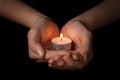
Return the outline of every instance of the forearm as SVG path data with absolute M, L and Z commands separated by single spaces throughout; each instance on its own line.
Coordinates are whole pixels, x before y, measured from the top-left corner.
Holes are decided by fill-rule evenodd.
M 95 7 L 91 9 L 88 11 L 87 11 L 79 16 L 76 18 L 83 23 L 88 29 L 92 31 L 101 27 L 110 23 L 119 19 L 120 19 L 120 0 L 106 0 L 104 1 Z
M 34 25 L 36 21 L 43 17 L 47 17 L 42 14 L 38 12 L 24 3 L 19 0 L 0 0 L 0 15 L 5 17 L 18 23 L 27 27 L 31 28 L 32 26 L 33 25 Z

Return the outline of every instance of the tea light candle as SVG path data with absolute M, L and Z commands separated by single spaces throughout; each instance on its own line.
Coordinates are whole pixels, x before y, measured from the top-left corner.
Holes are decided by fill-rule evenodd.
M 66 37 L 63 37 L 63 34 L 61 32 L 60 37 L 56 37 L 51 40 L 52 45 L 55 50 L 70 50 L 71 48 L 71 46 L 72 40 Z

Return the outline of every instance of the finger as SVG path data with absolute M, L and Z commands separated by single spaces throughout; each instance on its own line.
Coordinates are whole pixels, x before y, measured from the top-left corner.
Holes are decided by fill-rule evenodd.
M 28 34 L 28 41 L 29 49 L 40 56 L 42 59 L 44 56 L 44 50 L 42 46 L 39 41 L 40 41 L 40 36 L 38 36 L 38 32 L 34 30 L 30 30 Z
M 46 51 L 46 54 L 45 59 L 50 61 L 48 62 L 50 63 L 49 66 L 55 68 L 60 69 L 58 68 L 63 69 L 73 69 L 71 67 L 75 65 L 73 65 L 74 59 L 73 61 L 72 56 L 69 52 L 69 51 L 60 50 L 60 51 L 59 51 L 50 50 Z M 62 65 L 63 63 L 61 62 L 57 62 L 59 63 L 61 64 L 58 64 L 63 66 L 60 66 L 56 65 L 56 63 L 53 58 L 57 57 L 55 56 L 64 56 L 61 58 L 65 58 L 63 59 L 64 63 L 64 65 Z M 63 57 L 65 56 L 68 55 L 70 56 L 66 56 L 71 58 L 69 58 Z
M 91 33 L 87 31 L 86 33 L 88 33 L 83 35 L 85 36 L 83 36 L 81 41 L 82 45 L 81 50 L 81 55 L 83 56 L 83 60 L 86 61 L 87 61 L 88 57 L 88 55 L 92 53 L 91 51 L 92 49 L 92 34 Z
M 49 60 L 49 63 L 50 67 L 59 67 L 57 68 L 62 67 L 64 66 L 64 62 L 62 58 L 62 56 L 57 56 Z
M 74 61 L 78 61 L 79 59 L 79 55 L 75 53 L 77 52 L 74 51 L 70 51 L 70 54 L 72 54 L 72 57 Z
M 45 59 L 48 60 L 53 58 L 57 56 L 62 56 L 67 54 L 71 54 L 67 51 L 63 50 L 56 51 L 58 50 L 47 50 L 46 52 Z
M 76 42 L 75 47 L 76 45 L 75 53 L 79 56 L 79 60 L 80 58 L 83 59 L 85 62 L 87 59 L 87 55 L 89 52 L 90 48 L 87 48 L 90 46 L 86 44 L 83 44 L 82 41 L 80 45 L 80 42 L 78 42 L 80 41 Z
M 62 67 L 63 65 L 64 67 L 65 63 L 63 59 L 57 61 L 57 65 Z
M 54 65 L 55 65 L 54 59 L 52 58 L 53 59 L 49 59 L 48 62 L 51 66 Z
M 52 50 L 47 50 L 46 53 L 45 59 L 48 60 L 49 66 L 55 68 L 59 69 L 57 68 L 63 68 L 64 66 L 64 61 L 62 60 L 62 56 L 60 59 L 60 55 L 61 56 L 68 54 L 71 54 L 67 51 L 62 50 L 58 51 Z M 55 57 L 58 56 L 59 56 L 59 57 Z
M 74 62 L 71 55 L 69 53 L 68 55 L 64 55 L 63 58 L 64 62 L 65 60 L 66 66 L 69 66 L 70 67 L 71 65 L 72 67 Z
M 30 44 L 29 49 L 36 54 L 41 58 L 42 58 L 46 55 L 45 54 L 43 47 L 38 43 L 33 43 L 35 44 Z
M 57 56 L 54 58 L 54 62 L 56 62 L 56 66 L 63 66 L 65 64 L 63 58 L 62 60 L 62 56 Z
M 49 64 L 49 67 L 55 68 L 56 69 L 65 70 L 67 67 L 63 65 L 64 66 L 59 65 L 55 63 L 56 64 Z
M 49 59 L 48 62 L 49 64 L 53 64 L 53 60 L 54 62 L 53 58 L 51 59 Z
M 92 49 L 88 49 L 83 46 L 82 45 L 81 49 L 77 48 L 76 51 L 79 56 L 79 58 L 85 62 L 89 60 L 89 56 L 91 56 L 92 52 L 90 50 Z
M 32 59 L 40 59 L 39 55 L 38 55 L 32 51 L 30 49 L 29 51 L 29 57 Z
M 78 62 L 79 58 L 77 54 L 73 54 L 72 57 L 76 62 L 77 60 Z
M 49 63 L 48 66 L 51 67 L 52 67 L 52 64 Z

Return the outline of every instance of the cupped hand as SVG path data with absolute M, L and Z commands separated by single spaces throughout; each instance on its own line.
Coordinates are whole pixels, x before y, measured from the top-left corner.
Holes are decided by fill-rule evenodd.
M 57 26 L 53 21 L 48 18 L 41 18 L 37 21 L 36 22 L 31 28 L 29 31 L 27 37 L 28 35 L 28 43 L 29 57 L 32 59 L 37 60 L 35 61 L 40 62 L 44 61 L 45 54 L 45 50 L 50 47 L 50 40 L 54 37 L 58 36 L 59 32 L 59 30 Z
M 62 52 L 60 53 L 65 55 L 60 56 L 56 56 L 52 58 L 49 59 L 49 66 L 54 68 L 61 69 L 81 69 L 87 65 L 90 60 L 91 60 L 93 56 L 92 43 L 92 36 L 91 32 L 87 29 L 85 25 L 84 25 L 78 20 L 72 19 L 74 20 L 70 20 L 67 24 L 66 23 L 63 27 L 61 31 L 65 37 L 66 37 L 70 38 L 73 42 L 72 48 L 71 51 L 59 51 L 59 53 Z

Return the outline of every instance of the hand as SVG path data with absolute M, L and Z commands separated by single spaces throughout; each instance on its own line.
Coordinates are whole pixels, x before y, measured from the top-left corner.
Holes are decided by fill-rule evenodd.
M 74 20 L 69 21 L 65 26 L 64 25 L 61 31 L 62 32 L 64 36 L 69 37 L 71 39 L 72 39 L 73 42 L 72 49 L 71 51 L 61 51 L 61 54 L 65 54 L 62 56 L 57 56 L 50 59 L 49 60 L 49 66 L 54 68 L 63 69 L 80 69 L 86 66 L 90 60 L 91 60 L 93 55 L 92 46 L 92 35 L 91 33 L 80 21 L 76 20 L 72 19 Z
M 40 18 L 32 27 L 29 31 L 28 34 L 28 44 L 29 56 L 31 59 L 35 59 L 37 62 L 41 62 L 45 61 L 43 60 L 45 56 L 45 50 L 51 46 L 49 46 L 50 44 L 50 40 L 54 37 L 58 36 L 59 32 L 59 30 L 57 26 L 54 22 L 47 18 Z

